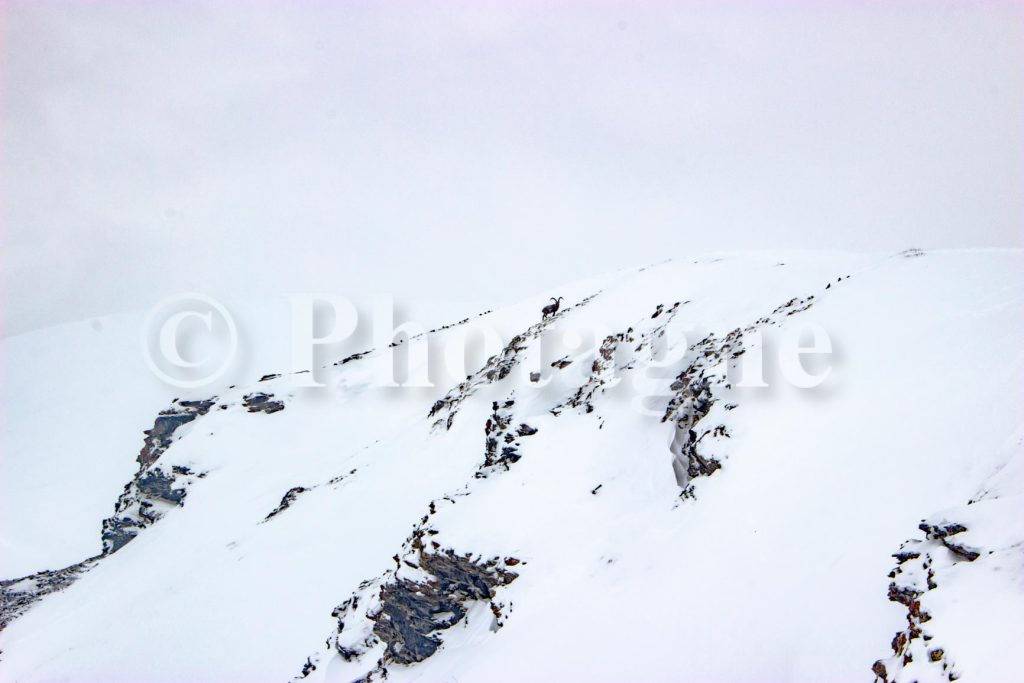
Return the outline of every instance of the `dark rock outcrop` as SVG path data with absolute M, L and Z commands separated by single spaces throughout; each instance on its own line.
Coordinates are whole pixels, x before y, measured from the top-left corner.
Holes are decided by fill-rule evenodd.
M 442 642 L 437 632 L 448 629 L 460 622 L 466 616 L 466 604 L 471 601 L 494 599 L 496 588 L 511 583 L 518 575 L 502 567 L 503 562 L 497 558 L 487 561 L 474 561 L 470 555 L 459 555 L 448 548 L 440 552 L 420 554 L 419 566 L 429 577 L 424 581 L 399 579 L 382 587 L 380 593 L 380 610 L 369 617 L 374 623 L 373 632 L 386 646 L 385 663 L 411 664 L 422 661 L 436 652 Z
M 488 418 L 484 425 L 485 437 L 484 461 L 475 474 L 475 478 L 485 478 L 498 469 L 507 470 L 523 456 L 519 450 L 520 443 L 517 439 L 532 436 L 539 430 L 522 422 L 514 428 L 514 415 L 512 410 L 516 400 L 510 398 L 502 403 L 494 402 L 492 406 L 492 413 Z
M 45 570 L 28 576 L 7 580 L 0 580 L 0 632 L 15 619 L 23 614 L 34 604 L 47 595 L 64 589 L 72 584 L 85 571 L 91 568 L 97 560 L 98 556 L 59 570 Z
M 136 459 L 142 467 L 146 467 L 156 462 L 166 449 L 171 445 L 175 432 L 182 426 L 189 423 L 206 414 L 215 403 L 215 398 L 207 400 L 195 401 L 180 401 L 174 407 L 160 412 L 151 429 L 144 432 L 145 438 L 143 447 Z
M 273 400 L 274 395 L 262 392 L 257 392 L 243 396 L 243 406 L 251 413 L 260 412 L 270 414 L 283 410 L 285 406 L 283 402 L 279 400 Z
M 137 458 L 139 468 L 115 504 L 115 514 L 102 522 L 101 531 L 104 555 L 115 552 L 131 541 L 144 528 L 158 520 L 168 508 L 183 505 L 187 487 L 194 478 L 202 478 L 186 467 L 176 466 L 164 468 L 156 464 L 173 442 L 180 428 L 207 414 L 216 403 L 216 396 L 206 400 L 190 401 L 175 401 L 172 407 L 160 412 L 151 429 L 146 431 L 143 447 Z
M 298 497 L 301 494 L 310 490 L 303 486 L 296 486 L 287 491 L 282 498 L 278 506 L 265 517 L 264 521 L 268 521 L 290 507 Z

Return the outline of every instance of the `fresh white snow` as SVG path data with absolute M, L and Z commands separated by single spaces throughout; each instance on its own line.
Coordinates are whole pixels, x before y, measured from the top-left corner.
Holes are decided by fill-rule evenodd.
M 252 381 L 281 367 L 256 367 L 247 381 L 185 396 L 158 385 L 138 359 L 138 315 L 108 322 L 99 332 L 85 322 L 4 340 L 0 539 L 5 580 L 64 567 L 100 553 L 100 525 L 135 472 L 144 432 L 173 398 L 218 398 L 210 411 L 180 428 L 154 468 L 187 468 L 187 495 L 118 551 L 101 558 L 68 587 L 45 596 L 0 632 L 0 679 L 15 681 L 290 681 L 312 664 L 305 681 L 353 681 L 376 669 L 387 644 L 372 641 L 383 586 L 430 579 L 416 558 L 446 549 L 498 564 L 518 576 L 494 589 L 493 605 L 469 600 L 465 618 L 436 634 L 443 644 L 432 656 L 411 665 L 385 663 L 389 681 L 864 681 L 879 659 L 896 680 L 1024 681 L 1016 645 L 1024 633 L 1024 300 L 1024 251 L 976 250 L 899 254 L 785 252 L 681 258 L 571 284 L 479 318 L 508 341 L 526 331 L 507 376 L 490 373 L 481 355 L 464 383 L 432 366 L 435 388 L 385 389 L 372 386 L 374 355 L 317 371 L 327 390 L 298 388 L 289 374 L 263 382 Z M 700 364 L 713 399 L 699 422 L 699 452 L 721 466 L 691 478 L 672 461 L 689 437 L 665 416 L 677 377 L 697 356 L 714 349 Z M 907 606 L 887 599 L 890 583 L 927 570 L 920 557 L 893 580 L 897 552 L 907 543 L 929 551 L 937 587 L 921 591 L 924 638 L 912 639 L 914 659 L 902 668 L 889 644 L 907 626 Z M 818 324 L 832 339 L 831 373 L 820 387 L 801 390 L 784 381 L 777 358 L 787 330 Z M 485 430 L 510 437 L 519 459 L 485 468 Z M 967 527 L 948 539 L 980 553 L 968 561 L 917 527 L 922 521 Z M 741 365 L 761 349 L 768 387 L 740 387 Z M 242 398 L 261 390 L 286 406 L 273 414 L 246 411 Z M 565 296 L 561 313 L 543 325 L 539 312 L 549 296 Z M 341 629 L 331 611 L 355 594 L 361 598 Z M 463 325 L 427 335 L 439 350 L 466 329 Z M 263 348 L 282 348 L 275 325 L 262 324 Z M 609 360 L 597 353 L 605 337 L 622 333 Z M 675 361 L 651 368 L 651 344 Z M 415 548 L 416 531 L 439 547 Z M 578 358 L 562 370 L 550 364 L 565 355 Z M 362 650 L 346 662 L 336 645 Z M 289 506 L 267 519 L 296 486 Z M 566 346 L 578 332 L 584 349 Z M 735 329 L 735 344 L 716 357 Z M 521 423 L 538 431 L 520 437 Z

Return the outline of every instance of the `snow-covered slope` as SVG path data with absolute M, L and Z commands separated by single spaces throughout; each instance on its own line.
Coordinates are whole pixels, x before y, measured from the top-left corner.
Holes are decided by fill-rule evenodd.
M 577 283 L 475 319 L 497 330 L 505 346 L 461 378 L 432 389 L 382 389 L 372 385 L 378 351 L 320 370 L 327 390 L 300 389 L 289 374 L 155 405 L 150 381 L 111 367 L 82 368 L 113 403 L 33 384 L 19 366 L 77 341 L 68 328 L 53 330 L 50 346 L 7 340 L 2 472 L 3 514 L 4 568 L 0 679 L 16 681 L 197 681 L 512 680 L 682 681 L 1024 680 L 1024 663 L 1014 648 L 1024 634 L 1024 288 L 1024 252 L 960 251 L 874 255 L 779 253 L 679 260 Z M 831 375 L 817 388 L 801 389 L 784 380 L 777 357 L 791 333 L 812 322 L 827 332 L 832 342 Z M 91 463 L 42 448 L 67 419 Z M 428 343 L 440 350 L 459 338 L 469 324 L 431 332 Z M 549 295 L 566 297 L 560 312 L 542 320 L 540 310 Z M 753 386 L 751 359 L 761 356 L 767 387 Z M 103 429 L 87 428 L 101 414 Z

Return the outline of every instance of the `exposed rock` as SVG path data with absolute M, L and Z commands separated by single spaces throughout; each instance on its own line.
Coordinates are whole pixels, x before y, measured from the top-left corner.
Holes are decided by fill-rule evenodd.
M 187 492 L 187 488 L 198 475 L 187 468 L 175 467 L 168 472 L 158 466 L 143 467 L 125 487 L 115 506 L 115 514 L 102 522 L 103 555 L 112 554 L 136 537 L 140 531 L 160 519 L 168 509 L 183 505 Z
M 270 414 L 283 410 L 285 406 L 283 402 L 279 400 L 272 400 L 275 395 L 261 392 L 257 392 L 243 396 L 243 404 L 250 413 L 260 412 Z
M 635 341 L 633 334 L 633 327 L 623 332 L 606 336 L 598 349 L 596 357 L 591 366 L 591 372 L 588 378 L 566 402 L 554 408 L 552 412 L 558 415 L 565 407 L 582 408 L 587 414 L 593 411 L 593 400 L 595 396 L 607 383 L 613 379 L 616 368 L 615 363 L 615 353 L 619 343 L 631 343 Z
M 176 505 L 181 504 L 185 496 L 185 488 L 173 488 L 177 480 L 174 476 L 167 475 L 159 469 L 154 469 L 148 471 L 139 478 L 137 483 L 140 493 L 152 499 L 162 500 Z M 182 474 L 192 474 L 186 468 L 177 470 Z
M 459 556 L 449 549 L 436 553 L 421 553 L 419 567 L 429 575 L 423 582 L 400 579 L 381 588 L 380 597 L 381 609 L 369 617 L 374 623 L 373 633 L 386 644 L 385 661 L 407 664 L 421 661 L 434 654 L 442 642 L 437 632 L 451 628 L 466 616 L 466 603 L 475 600 L 491 600 L 494 596 L 494 589 L 512 582 L 518 575 L 500 567 L 498 559 L 482 562 L 474 562 L 469 555 Z
M 144 445 L 137 458 L 141 466 L 145 467 L 154 463 L 170 445 L 175 432 L 182 426 L 191 422 L 201 416 L 206 414 L 215 403 L 215 398 L 199 401 L 181 401 L 171 408 L 160 412 L 151 429 L 144 432 L 145 436 Z
M 728 435 L 722 424 L 698 434 L 702 421 L 708 414 L 715 401 L 711 388 L 713 383 L 722 384 L 725 380 L 723 361 L 734 350 L 742 345 L 742 332 L 735 330 L 721 340 L 710 334 L 692 347 L 691 352 L 697 357 L 676 379 L 669 387 L 675 393 L 670 400 L 662 418 L 663 422 L 672 421 L 675 425 L 675 433 L 670 448 L 673 455 L 673 467 L 677 483 L 687 497 L 692 495 L 691 482 L 698 477 L 709 476 L 722 467 L 720 461 L 713 456 L 700 452 L 699 445 L 704 436 L 711 434 L 715 437 Z
M 391 571 L 381 578 L 363 582 L 357 592 L 336 608 L 332 614 L 339 620 L 334 648 L 344 660 L 351 662 L 370 657 L 373 664 L 361 680 L 368 681 L 377 677 L 386 678 L 388 664 L 410 665 L 424 660 L 434 654 L 443 643 L 442 632 L 465 620 L 471 602 L 489 601 L 496 629 L 501 627 L 502 607 L 495 600 L 497 589 L 514 581 L 518 575 L 507 568 L 521 562 L 515 558 L 474 559 L 471 554 L 460 554 L 449 548 L 438 548 L 428 552 L 421 543 L 422 532 L 406 543 L 412 552 Z
M 373 349 L 369 350 L 352 354 L 334 363 L 333 365 L 338 366 L 344 365 L 354 361 L 358 360 L 371 353 L 372 353 Z
M 667 309 L 664 304 L 659 304 L 654 314 L 639 321 L 625 330 L 605 337 L 598 348 L 587 378 L 567 400 L 551 409 L 552 414 L 559 415 L 567 408 L 575 408 L 587 414 L 594 412 L 594 400 L 616 384 L 619 372 L 635 368 L 635 356 L 665 334 L 665 330 L 679 310 L 681 303 L 677 302 Z M 659 319 L 657 323 L 651 323 L 650 320 Z M 560 360 L 552 365 L 558 364 L 563 367 Z
M 59 570 L 45 570 L 28 576 L 7 580 L 0 580 L 0 632 L 15 619 L 23 614 L 35 603 L 47 595 L 64 589 L 72 584 L 81 574 L 93 567 L 99 557 L 95 557 Z
M 175 435 L 180 428 L 206 414 L 216 403 L 216 396 L 207 400 L 193 401 L 175 401 L 175 405 L 159 414 L 152 429 L 146 431 L 143 447 L 138 456 L 139 468 L 133 478 L 125 487 L 115 506 L 115 515 L 102 521 L 101 530 L 104 555 L 115 552 L 133 539 L 140 531 L 160 518 L 167 509 L 183 504 L 187 487 L 194 478 L 202 478 L 202 474 L 196 474 L 187 468 L 178 466 L 167 469 L 155 466 L 158 460 L 172 443 Z
M 815 295 L 810 295 L 804 298 L 795 297 L 773 310 L 772 314 L 776 316 L 784 315 L 788 316 L 808 310 L 814 303 Z
M 726 424 L 704 427 L 703 422 L 717 401 L 715 394 L 719 387 L 729 388 L 727 373 L 729 363 L 745 353 L 744 336 L 764 326 L 777 325 L 786 317 L 809 310 L 815 303 L 814 294 L 806 297 L 794 297 L 776 308 L 769 314 L 742 328 L 735 328 L 723 337 L 718 337 L 712 332 L 690 347 L 689 354 L 694 360 L 678 375 L 669 388 L 674 394 L 668 404 L 662 422 L 674 422 L 676 431 L 670 447 L 673 457 L 673 467 L 677 482 L 682 489 L 682 496 L 689 498 L 694 495 L 693 479 L 711 475 L 722 467 L 721 460 L 698 447 L 706 439 L 730 438 Z M 735 402 L 723 405 L 725 411 L 732 411 L 738 406 Z
M 968 547 L 964 544 L 951 540 L 950 537 L 968 531 L 964 525 L 957 523 L 929 524 L 923 521 L 918 528 L 925 532 L 927 540 L 938 540 L 948 549 L 962 560 L 973 561 L 979 557 L 980 553 Z
M 933 618 L 924 605 L 930 591 L 938 587 L 941 574 L 957 563 L 974 561 L 980 554 L 951 542 L 950 537 L 965 533 L 968 527 L 959 523 L 923 521 L 918 527 L 926 534 L 924 540 L 910 539 L 893 555 L 898 564 L 889 575 L 891 579 L 887 594 L 888 599 L 906 607 L 907 627 L 896 633 L 891 642 L 892 656 L 875 662 L 872 668 L 878 683 L 890 683 L 915 679 L 921 674 L 920 667 L 912 673 L 905 668 L 914 661 L 935 668 L 938 676 L 946 680 L 955 680 L 957 673 L 944 648 L 933 646 L 934 634 L 928 632 L 926 625 Z
M 264 521 L 268 521 L 290 507 L 293 502 L 297 499 L 299 495 L 309 490 L 305 487 L 301 486 L 296 486 L 287 491 L 282 498 L 278 506 L 265 517 Z
M 435 401 L 427 417 L 438 417 L 433 424 L 434 429 L 450 429 L 462 403 L 476 392 L 480 386 L 497 382 L 507 377 L 519 363 L 530 342 L 540 336 L 546 328 L 572 311 L 587 304 L 598 295 L 594 294 L 569 307 L 564 308 L 532 325 L 523 332 L 513 337 L 499 353 L 489 358 L 481 368 L 447 392 L 446 396 Z
M 539 430 L 524 423 L 521 423 L 516 431 L 517 435 L 521 437 L 530 436 L 537 433 Z
M 476 478 L 484 478 L 499 469 L 507 470 L 523 456 L 518 449 L 517 437 L 527 437 L 537 433 L 537 429 L 521 422 L 516 429 L 512 428 L 514 417 L 512 410 L 515 403 L 514 399 L 509 399 L 499 405 L 496 401 L 492 405 L 492 413 L 487 420 L 484 427 L 485 435 L 484 461 L 475 474 Z

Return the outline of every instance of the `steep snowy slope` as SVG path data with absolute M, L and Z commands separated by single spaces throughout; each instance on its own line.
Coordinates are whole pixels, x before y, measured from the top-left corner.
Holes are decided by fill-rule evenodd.
M 79 430 L 84 452 L 104 460 L 78 484 L 111 496 L 105 511 L 71 509 L 57 484 L 3 514 L 4 554 L 27 551 L 3 585 L 0 679 L 18 681 L 183 681 L 524 680 L 671 681 L 1024 680 L 1024 665 L 1013 648 L 1024 634 L 1024 307 L 1024 254 L 1018 251 L 962 251 L 873 255 L 794 253 L 727 255 L 669 262 L 563 287 L 561 311 L 542 320 L 543 297 L 426 335 L 432 350 L 450 348 L 475 323 L 496 329 L 503 344 L 461 377 L 431 389 L 380 388 L 372 385 L 381 350 L 324 368 L 318 375 L 329 389 L 299 389 L 290 375 L 180 398 L 144 420 L 135 410 L 118 424 L 124 432 Z M 24 384 L 33 409 L 4 424 L 3 488 L 56 478 L 67 455 L 32 451 L 34 436 L 55 428 L 75 404 Z M 833 369 L 821 386 L 801 390 L 786 378 L 778 352 L 811 323 L 828 333 L 834 354 L 804 363 L 809 370 Z M 21 531 L 39 518 L 58 525 L 64 517 L 93 530 L 73 557 Z M 755 386 L 759 356 L 767 386 Z

